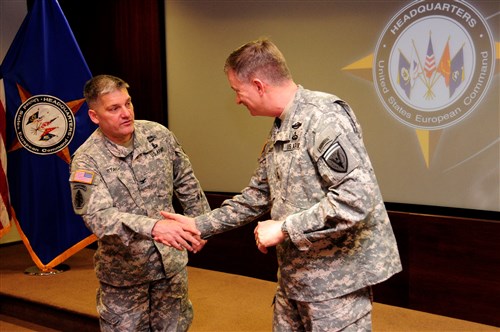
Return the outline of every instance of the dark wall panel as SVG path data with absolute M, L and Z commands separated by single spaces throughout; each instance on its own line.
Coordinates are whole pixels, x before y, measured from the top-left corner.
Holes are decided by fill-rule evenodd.
M 164 6 L 164 1 L 120 0 L 58 0 L 93 75 L 104 74 L 110 74 L 118 76 L 126 80 L 131 86 L 130 91 L 134 104 L 137 119 L 146 119 L 156 121 L 168 126 L 167 118 L 166 76 Z

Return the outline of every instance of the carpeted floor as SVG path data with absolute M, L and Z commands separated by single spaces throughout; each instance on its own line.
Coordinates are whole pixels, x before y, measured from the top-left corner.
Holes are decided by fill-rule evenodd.
M 190 296 L 195 312 L 195 318 L 190 331 L 194 332 L 201 331 L 271 331 L 272 309 L 271 304 L 275 286 L 272 282 L 241 276 L 196 268 L 188 267 Z M 12 296 L 73 311 L 97 318 L 95 307 L 95 291 L 98 285 L 92 266 L 92 250 L 85 249 L 70 258 L 65 262 L 71 269 L 60 274 L 47 276 L 31 276 L 24 273 L 26 269 L 34 265 L 22 243 L 0 247 L 0 294 Z M 498 328 L 451 318 L 375 303 L 373 314 L 373 331 L 478 331 L 500 331 Z M 16 322 L 3 320 L 0 314 L 0 331 L 42 331 L 36 328 L 16 329 Z M 2 305 L 2 311 L 9 311 Z M 3 316 L 9 312 L 0 312 Z

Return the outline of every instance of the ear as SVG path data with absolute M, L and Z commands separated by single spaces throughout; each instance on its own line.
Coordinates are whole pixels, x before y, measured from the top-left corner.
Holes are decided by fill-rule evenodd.
M 259 79 L 255 78 L 254 78 L 252 82 L 254 86 L 261 97 L 264 93 L 265 93 L 266 89 L 265 83 Z
M 92 122 L 96 124 L 99 124 L 99 120 L 97 114 L 95 110 L 89 108 L 88 113 L 89 116 Z

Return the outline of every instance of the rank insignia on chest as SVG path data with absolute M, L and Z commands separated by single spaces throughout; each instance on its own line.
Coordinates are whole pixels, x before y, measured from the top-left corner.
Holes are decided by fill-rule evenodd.
M 348 160 L 347 155 L 345 151 L 341 145 L 337 141 L 327 149 L 323 155 L 325 161 L 333 170 L 338 172 L 343 173 L 347 172 L 348 168 Z
M 299 149 L 300 147 L 300 143 L 296 142 L 294 143 L 285 143 L 283 146 L 283 151 L 286 152 L 287 152 Z

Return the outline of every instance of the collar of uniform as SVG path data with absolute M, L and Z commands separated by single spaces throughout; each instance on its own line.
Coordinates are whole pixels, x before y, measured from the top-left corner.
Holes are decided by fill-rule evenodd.
M 291 125 L 298 106 L 298 102 L 300 99 L 303 88 L 300 84 L 298 87 L 293 99 L 289 102 L 282 113 L 279 118 L 281 121 L 281 125 L 276 135 L 276 141 L 290 141 L 294 134 L 293 130 L 290 130 Z
M 148 140 L 145 134 L 141 129 L 142 127 L 139 121 L 134 121 L 134 139 L 132 154 L 133 152 L 133 158 L 142 153 L 146 153 L 152 150 L 153 148 L 151 144 L 149 144 Z M 109 150 L 115 157 L 119 158 L 123 158 L 127 157 L 130 153 L 130 149 L 126 147 L 112 142 L 106 138 L 106 144 Z
M 149 133 L 143 129 L 148 127 L 144 126 L 143 127 L 143 122 L 135 120 L 134 141 L 134 154 L 133 156 L 134 158 L 139 155 L 144 153 L 148 153 L 154 149 L 154 148 L 149 139 L 148 138 Z
M 108 149 L 112 155 L 118 158 L 124 158 L 128 155 L 130 154 L 130 150 L 126 147 L 115 143 L 110 140 L 106 137 L 105 138 L 105 143 Z

